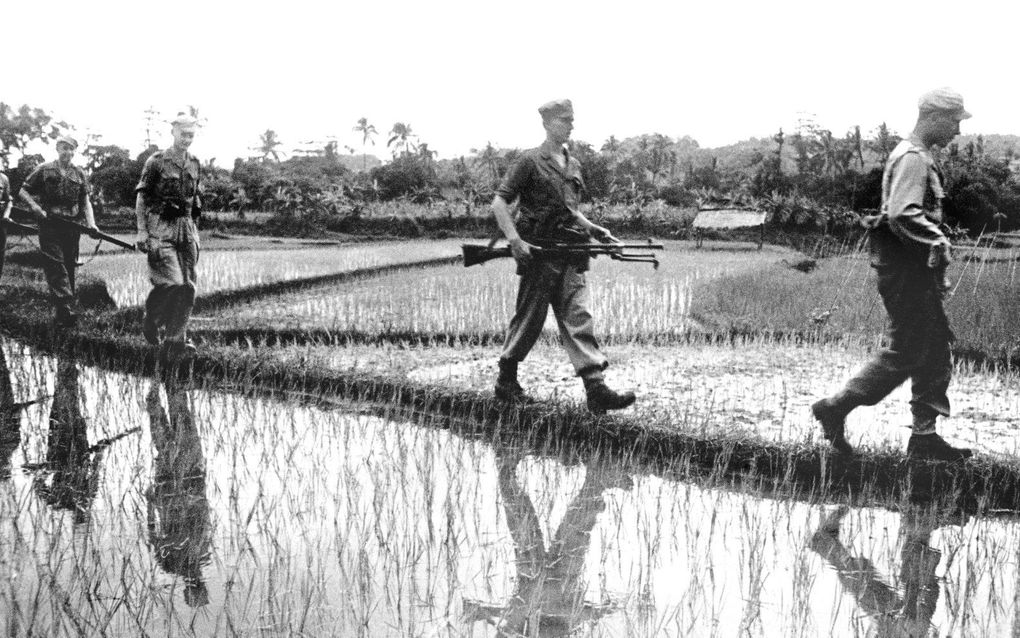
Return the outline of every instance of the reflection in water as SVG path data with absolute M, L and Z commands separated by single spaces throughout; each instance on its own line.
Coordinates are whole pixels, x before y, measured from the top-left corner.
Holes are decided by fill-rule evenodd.
M 5 480 L 11 478 L 11 457 L 20 444 L 21 410 L 23 406 L 15 403 L 9 370 L 4 349 L 4 342 L 0 338 L 0 480 Z
M 592 462 L 587 463 L 584 483 L 569 505 L 548 549 L 544 546 L 540 522 L 530 498 L 518 479 L 516 469 L 518 459 L 497 451 L 498 485 L 509 529 L 514 542 L 517 578 L 511 600 L 505 605 L 486 604 L 476 601 L 464 601 L 465 615 L 469 621 L 486 621 L 496 626 L 501 636 L 567 636 L 587 622 L 594 622 L 615 609 L 612 603 L 597 605 L 584 601 L 586 585 L 583 579 L 586 555 L 591 541 L 591 533 L 599 515 L 606 507 L 603 491 L 616 487 L 630 490 L 633 484 L 628 475 L 615 465 Z
M 838 534 L 840 523 L 849 510 L 846 506 L 837 507 L 824 518 L 811 540 L 811 548 L 834 567 L 844 588 L 852 594 L 861 610 L 874 619 L 875 635 L 884 638 L 917 638 L 929 636 L 933 630 L 931 622 L 940 594 L 936 570 L 942 553 L 929 545 L 929 539 L 934 530 L 946 524 L 930 501 L 920 503 L 916 497 L 903 514 L 900 533 L 901 551 L 900 581 L 903 587 L 902 595 L 882 579 L 869 558 L 855 556 L 839 541 Z
M 50 505 L 58 509 L 73 511 L 75 524 L 86 523 L 89 519 L 92 502 L 98 489 L 99 467 L 102 455 L 101 448 L 90 447 L 87 436 L 87 422 L 82 411 L 79 372 L 74 359 L 59 359 L 58 368 L 49 420 L 49 429 L 47 443 L 46 466 L 50 471 L 49 484 L 38 474 L 32 483 L 38 494 Z
M 167 410 L 161 403 L 159 383 L 154 382 L 147 396 L 146 405 L 150 419 L 152 443 L 155 449 L 153 483 L 146 495 L 149 541 L 157 562 L 166 572 L 181 576 L 185 584 L 184 597 L 187 604 L 193 607 L 206 605 L 209 601 L 208 591 L 203 580 L 202 567 L 209 562 L 211 527 L 209 503 L 206 494 L 206 466 L 200 439 L 195 422 L 189 392 L 176 381 L 167 381 L 165 385 L 167 397 Z

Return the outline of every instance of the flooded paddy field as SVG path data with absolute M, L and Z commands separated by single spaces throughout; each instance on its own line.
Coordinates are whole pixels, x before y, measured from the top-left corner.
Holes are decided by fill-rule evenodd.
M 808 408 L 818 398 L 839 389 L 844 381 L 873 355 L 873 349 L 863 346 L 804 344 L 761 339 L 726 345 L 691 343 L 663 346 L 614 345 L 604 348 L 612 363 L 606 371 L 606 380 L 614 386 L 634 389 L 638 403 L 619 414 L 635 418 L 653 429 L 693 431 L 705 436 L 751 436 L 789 445 L 821 443 L 820 431 Z M 261 349 L 262 354 L 286 366 L 350 370 L 403 377 L 412 383 L 436 385 L 454 390 L 489 391 L 494 382 L 500 346 L 413 347 L 397 343 L 376 345 L 309 345 Z M 957 361 L 950 391 L 954 417 L 941 421 L 940 432 L 949 439 L 989 455 L 1017 457 L 1020 447 L 1020 373 L 997 368 Z M 562 350 L 551 338 L 538 345 L 520 367 L 519 380 L 533 398 L 555 404 L 584 405 L 584 390 Z M 903 449 L 909 433 L 909 386 L 904 385 L 876 406 L 858 408 L 847 420 L 850 443 L 873 449 Z
M 1012 516 L 963 513 L 950 502 L 874 503 L 848 509 L 808 499 L 772 498 L 691 470 L 683 457 L 653 468 L 633 458 L 509 435 L 480 437 L 437 416 L 407 414 L 384 406 L 332 401 L 328 397 L 225 392 L 216 385 L 135 376 L 90 368 L 72 360 L 47 357 L 9 340 L 1 349 L 0 399 L 4 404 L 0 490 L 0 625 L 11 636 L 359 636 L 695 636 L 1016 635 L 1019 527 Z

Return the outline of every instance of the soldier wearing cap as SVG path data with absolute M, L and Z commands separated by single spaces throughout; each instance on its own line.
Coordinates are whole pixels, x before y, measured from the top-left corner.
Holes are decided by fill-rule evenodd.
M 589 221 L 577 208 L 583 187 L 579 161 L 569 155 L 566 145 L 573 127 L 573 109 L 570 100 L 557 100 L 543 105 L 539 108 L 546 134 L 545 143 L 527 152 L 510 168 L 492 203 L 494 215 L 517 263 L 520 282 L 514 315 L 507 330 L 495 388 L 496 398 L 506 401 L 526 400 L 517 378 L 518 363 L 525 358 L 540 336 L 550 304 L 557 320 L 562 342 L 577 374 L 583 379 L 589 411 L 597 413 L 628 407 L 636 400 L 632 392 L 616 393 L 605 385 L 602 371 L 609 365 L 594 336 L 585 274 L 588 264 L 588 256 L 538 260 L 531 250 L 544 243 L 586 242 L 593 238 L 606 243 L 619 243 L 607 229 Z M 512 205 L 519 210 L 516 222 L 511 212 Z
M 887 346 L 835 395 L 815 402 L 811 408 L 833 450 L 843 454 L 853 453 L 844 433 L 846 416 L 858 406 L 876 404 L 909 378 L 912 382 L 912 430 L 907 449 L 908 457 L 959 460 L 971 457 L 971 450 L 953 447 L 936 433 L 936 417 L 951 414 L 947 390 L 951 376 L 950 344 L 953 338 L 943 306 L 943 297 L 948 287 L 944 271 L 950 260 L 950 242 L 940 227 L 942 220 L 943 179 L 931 149 L 945 146 L 960 133 L 959 122 L 972 116 L 964 109 L 962 96 L 951 89 L 941 87 L 920 96 L 918 120 L 910 137 L 900 142 L 887 160 L 882 181 L 882 208 L 880 214 L 863 220 L 870 236 L 871 262 L 878 275 L 878 290 L 889 316 Z
M 44 257 L 44 270 L 51 296 L 55 305 L 55 322 L 58 327 L 71 327 L 77 322 L 77 304 L 75 298 L 75 278 L 79 249 L 80 232 L 50 222 L 49 217 L 61 217 L 96 228 L 93 210 L 89 196 L 90 188 L 84 170 L 70 163 L 79 143 L 72 137 L 66 135 L 57 139 L 58 160 L 39 165 L 26 179 L 19 193 L 20 197 L 39 219 L 39 244 Z
M 146 301 L 143 334 L 147 341 L 155 345 L 165 340 L 166 346 L 188 352 L 194 351 L 194 346 L 186 336 L 186 328 L 194 302 L 196 290 L 196 266 L 199 255 L 199 237 L 196 223 L 201 211 L 199 188 L 200 180 L 200 162 L 188 152 L 198 126 L 196 119 L 182 113 L 172 123 L 173 147 L 150 155 L 144 166 L 136 191 L 137 246 L 148 255 L 149 276 L 153 287 Z

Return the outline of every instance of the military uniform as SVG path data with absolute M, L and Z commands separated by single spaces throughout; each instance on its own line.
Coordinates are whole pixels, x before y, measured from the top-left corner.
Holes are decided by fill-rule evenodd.
M 533 259 L 529 266 L 517 271 L 521 278 L 514 315 L 507 330 L 501 359 L 509 361 L 522 362 L 541 334 L 550 304 L 559 327 L 562 342 L 578 375 L 587 378 L 599 378 L 608 364 L 594 336 L 592 316 L 588 308 L 589 301 L 585 273 L 588 267 L 588 256 L 582 256 L 562 259 Z M 497 193 L 505 202 L 513 202 L 519 197 L 519 215 L 517 227 L 522 239 L 529 243 L 540 246 L 547 243 L 587 241 L 589 237 L 573 223 L 573 215 L 584 187 L 579 162 L 569 157 L 563 169 L 548 149 L 542 147 L 527 151 L 509 171 Z
M 944 196 L 941 174 L 930 153 L 917 140 L 902 140 L 889 158 L 883 177 L 883 213 L 865 221 L 870 227 L 871 262 L 878 275 L 878 289 L 888 314 L 887 346 L 853 378 L 847 383 L 846 392 L 856 396 L 862 405 L 874 405 L 910 377 L 912 381 L 911 409 L 915 425 L 933 424 L 937 415 L 949 416 L 950 406 L 947 391 L 951 376 L 950 344 L 953 338 L 943 306 L 941 274 L 928 265 L 931 249 L 947 242 L 938 225 L 942 220 L 941 202 Z
M 149 277 L 153 287 L 146 301 L 145 320 L 148 335 L 163 327 L 167 339 L 184 340 L 187 323 L 193 307 L 196 290 L 196 266 L 199 256 L 199 239 L 196 221 L 201 209 L 199 192 L 200 184 L 200 163 L 193 155 L 170 150 L 157 151 L 146 161 L 136 190 L 145 196 L 146 211 L 139 218 L 139 233 L 144 232 L 157 244 L 148 254 Z
M 9 180 L 5 174 L 0 173 L 0 215 L 3 215 L 11 201 L 11 197 Z M 6 228 L 0 223 L 0 276 L 2 276 L 5 261 L 7 233 Z
M 58 323 L 72 320 L 76 315 L 75 279 L 79 249 L 80 233 L 55 224 L 47 218 L 39 222 L 39 244 L 44 257 L 44 271 L 51 296 L 56 307 Z M 58 160 L 40 165 L 28 176 L 22 187 L 45 211 L 47 216 L 62 217 L 80 223 L 85 220 L 85 212 L 90 190 L 88 180 L 82 168 L 72 165 L 62 166 Z
M 888 159 L 882 177 L 882 212 L 863 221 L 869 229 L 871 263 L 877 274 L 879 292 L 888 315 L 887 345 L 837 393 L 812 404 L 812 411 L 833 449 L 841 454 L 853 452 L 844 434 L 846 416 L 858 406 L 876 404 L 909 378 L 911 382 L 912 433 L 907 448 L 908 457 L 960 460 L 971 457 L 971 450 L 951 446 L 936 433 L 936 417 L 950 415 L 950 404 L 947 393 L 952 371 L 950 348 L 953 337 L 943 306 L 943 296 L 947 288 L 945 269 L 949 262 L 950 243 L 938 225 L 942 222 L 943 177 L 928 147 L 948 143 L 959 131 L 959 121 L 971 116 L 963 108 L 962 97 L 949 89 L 938 89 L 921 96 L 918 123 L 911 137 L 900 142 Z

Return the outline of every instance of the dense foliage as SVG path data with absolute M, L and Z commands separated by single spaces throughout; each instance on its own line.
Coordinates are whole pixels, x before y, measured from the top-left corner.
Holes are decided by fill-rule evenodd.
M 882 166 L 899 139 L 883 124 L 867 135 L 857 126 L 840 137 L 806 119 L 790 135 L 781 130 L 771 138 L 747 140 L 727 147 L 703 150 L 692 137 L 671 138 L 658 132 L 620 140 L 612 136 L 599 148 L 583 141 L 571 142 L 571 153 L 580 161 L 589 199 L 601 205 L 631 209 L 637 217 L 654 201 L 673 207 L 692 208 L 712 200 L 765 209 L 773 226 L 838 233 L 855 225 L 858 212 L 879 208 Z M 366 153 L 341 155 L 332 141 L 284 159 L 280 140 L 271 128 L 260 134 L 254 157 L 236 159 L 230 171 L 208 162 L 204 168 L 205 205 L 207 210 L 269 211 L 292 217 L 308 213 L 356 218 L 367 202 L 406 201 L 425 204 L 443 202 L 470 215 L 487 205 L 506 170 L 520 156 L 520 149 L 500 149 L 488 143 L 467 157 L 439 160 L 406 122 L 396 122 L 387 136 L 393 159 L 384 164 Z M 1014 136 L 990 136 L 987 142 L 982 137 L 962 139 L 941 154 L 947 189 L 946 211 L 948 224 L 977 233 L 1020 228 L 1020 188 L 1014 168 Z M 68 127 L 40 109 L 24 106 L 17 110 L 0 103 L 0 156 L 15 188 L 42 157 L 26 153 L 30 142 L 49 142 Z M 133 206 L 135 183 L 154 146 L 132 159 L 124 148 L 86 143 L 84 150 L 98 205 Z M 379 133 L 364 117 L 352 129 L 362 135 L 363 152 Z M 10 168 L 12 153 L 19 155 L 17 164 Z

